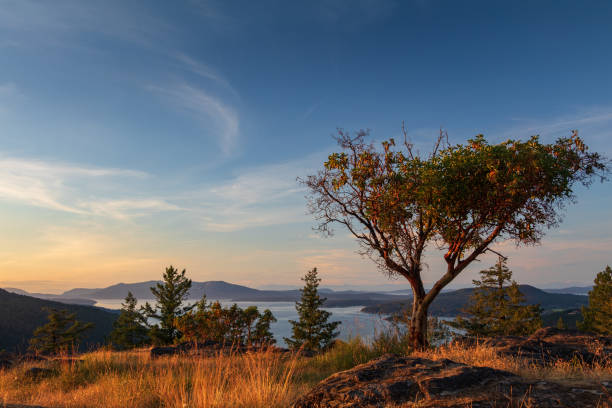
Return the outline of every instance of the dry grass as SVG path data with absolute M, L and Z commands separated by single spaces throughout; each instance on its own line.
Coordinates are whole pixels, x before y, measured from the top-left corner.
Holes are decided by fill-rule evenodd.
M 287 407 L 298 396 L 306 392 L 319 381 L 335 372 L 347 369 L 376 357 L 385 352 L 394 351 L 391 343 L 366 345 L 359 338 L 347 343 L 341 343 L 329 352 L 310 359 L 272 352 L 203 358 L 183 356 L 176 356 L 151 359 L 147 350 L 124 352 L 98 351 L 82 355 L 82 362 L 42 362 L 27 363 L 8 370 L 0 371 L 0 403 L 17 403 L 55 407 L 211 407 Z M 543 380 L 564 383 L 592 385 L 601 381 L 612 381 L 612 365 L 609 355 L 590 366 L 578 361 L 554 363 L 543 367 L 530 364 L 523 359 L 499 356 L 492 348 L 481 346 L 470 348 L 450 346 L 412 354 L 418 356 L 433 359 L 447 358 L 456 361 L 479 366 L 486 366 L 510 371 L 532 380 Z M 26 370 L 33 366 L 49 368 L 53 370 L 46 378 L 32 380 L 25 375 Z M 519 405 L 526 408 L 529 404 Z
M 494 348 L 481 345 L 473 347 L 464 347 L 452 344 L 425 351 L 412 353 L 416 356 L 435 360 L 442 359 L 448 359 L 470 365 L 479 366 L 484 366 L 507 371 L 514 373 L 528 380 L 544 380 L 572 386 L 587 385 L 596 385 L 604 381 L 612 382 L 612 356 L 603 354 L 596 344 L 591 346 L 597 357 L 591 365 L 577 359 L 569 361 L 559 360 L 546 364 L 536 364 L 523 358 L 499 355 Z
M 274 352 L 228 356 L 220 355 L 211 358 L 169 357 L 150 359 L 146 350 L 131 352 L 120 352 L 100 351 L 83 355 L 83 362 L 49 362 L 44 365 L 53 370 L 51 374 L 39 380 L 28 379 L 25 373 L 28 368 L 42 364 L 30 363 L 0 373 L 0 403 L 21 403 L 51 407 L 226 407 L 285 407 L 296 397 L 296 393 L 305 391 L 293 382 L 297 360 L 293 357 L 286 358 Z

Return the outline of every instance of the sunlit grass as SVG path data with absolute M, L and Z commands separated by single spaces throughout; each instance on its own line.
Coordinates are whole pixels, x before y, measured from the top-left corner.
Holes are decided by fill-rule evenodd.
M 0 373 L 0 401 L 7 403 L 23 403 L 53 407 L 225 407 L 286 407 L 300 389 L 293 381 L 297 358 L 269 351 L 260 353 L 228 356 L 222 354 L 209 358 L 180 357 L 176 356 L 150 359 L 146 349 L 132 352 L 119 352 L 101 351 L 82 355 L 82 362 L 59 363 L 47 362 L 43 365 L 54 370 L 48 377 L 37 380 L 28 379 L 24 372 L 32 366 L 42 366 L 40 362 L 26 364 Z
M 388 352 L 400 353 L 407 348 L 402 338 L 380 336 L 370 345 L 358 338 L 346 342 L 338 342 L 330 351 L 312 358 L 270 351 L 238 355 L 219 354 L 214 357 L 174 356 L 151 359 L 147 349 L 124 352 L 102 350 L 82 355 L 79 360 L 67 361 L 29 362 L 0 372 L 0 403 L 18 403 L 51 407 L 244 407 L 287 407 L 300 395 L 305 393 L 321 380 L 338 371 L 345 370 Z M 590 365 L 580 361 L 557 362 L 539 367 L 519 358 L 498 355 L 494 349 L 480 345 L 470 348 L 450 345 L 412 354 L 416 356 L 433 359 L 448 359 L 473 365 L 490 367 L 510 371 L 532 380 L 543 380 L 571 384 L 596 384 L 602 381 L 612 381 L 612 363 L 609 356 L 603 356 Z M 47 377 L 35 380 L 26 378 L 26 370 L 33 366 L 52 369 Z
M 561 360 L 556 360 L 546 363 L 536 363 L 523 358 L 499 354 L 494 348 L 480 344 L 472 347 L 467 347 L 456 344 L 442 346 L 421 352 L 415 352 L 411 355 L 435 360 L 448 359 L 470 365 L 479 366 L 484 366 L 511 372 L 529 380 L 546 380 L 568 385 L 593 385 L 605 381 L 612 381 L 612 356 L 605 354 L 596 344 L 590 345 L 596 357 L 593 362 L 589 364 L 577 358 L 569 361 Z

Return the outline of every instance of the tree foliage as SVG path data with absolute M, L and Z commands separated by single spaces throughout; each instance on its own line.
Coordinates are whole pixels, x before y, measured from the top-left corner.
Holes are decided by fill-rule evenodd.
M 266 309 L 261 313 L 256 306 L 250 306 L 245 309 L 240 308 L 237 304 L 225 308 L 217 301 L 209 304 L 206 300 L 206 296 L 203 296 L 194 309 L 177 318 L 176 326 L 182 334 L 181 340 L 199 343 L 209 340 L 232 346 L 263 346 L 270 345 L 276 342 L 270 329 L 270 325 L 277 321 L 270 310 Z
M 76 313 L 71 313 L 66 310 L 58 310 L 49 308 L 45 308 L 48 313 L 48 323 L 36 329 L 30 341 L 30 350 L 40 354 L 53 354 L 66 353 L 78 349 L 78 345 L 84 332 L 93 327 L 93 323 L 87 323 L 81 322 L 76 319 Z
M 557 225 L 561 219 L 559 210 L 573 198 L 573 187 L 577 182 L 588 186 L 595 175 L 604 176 L 608 168 L 599 154 L 590 152 L 575 131 L 570 137 L 558 139 L 555 144 L 543 144 L 536 135 L 526 141 L 510 140 L 497 144 L 489 144 L 481 134 L 463 145 L 449 145 L 445 134 L 441 133 L 430 156 L 419 155 L 405 137 L 403 146 L 397 146 L 393 139 L 383 142 L 380 150 L 365 142 L 367 132 L 361 130 L 354 137 L 340 130 L 337 139 L 342 152 L 330 154 L 321 171 L 302 180 L 309 189 L 309 208 L 319 222 L 318 229 L 324 233 L 331 233 L 335 223 L 348 229 L 361 245 L 363 254 L 371 257 L 386 274 L 407 278 L 413 291 L 410 333 L 414 347 L 423 347 L 427 345 L 426 328 L 428 307 L 441 290 L 497 240 L 513 239 L 518 244 L 530 245 L 540 241 L 546 229 Z M 429 292 L 425 291 L 421 275 L 423 255 L 430 244 L 442 250 L 446 267 Z
M 79 345 L 79 350 L 83 351 L 92 347 L 104 344 L 108 335 L 111 331 L 113 323 L 117 317 L 117 313 L 101 308 L 94 308 L 90 306 L 67 304 L 61 304 L 57 302 L 16 294 L 0 289 L 0 350 L 4 349 L 11 352 L 23 352 L 28 348 L 30 339 L 37 328 L 48 323 L 48 308 L 65 310 L 76 314 L 76 318 L 81 321 L 94 323 L 94 327 L 84 333 Z
M 589 293 L 589 306 L 582 308 L 583 322 L 578 325 L 581 330 L 594 332 L 608 335 L 612 334 L 612 268 L 606 266 L 605 270 L 598 273 L 594 281 L 593 289 Z
M 470 335 L 481 336 L 516 335 L 529 335 L 542 326 L 540 305 L 525 305 L 523 295 L 520 291 L 517 283 L 511 279 L 513 274 L 506 265 L 506 260 L 500 256 L 497 264 L 489 269 L 480 271 L 481 279 L 472 281 L 476 287 L 471 299 L 470 306 L 464 311 L 470 316 L 467 318 L 457 317 L 453 325 L 458 328 L 466 330 Z
M 568 327 L 562 316 L 559 316 L 556 326 L 557 329 L 564 330 L 568 329 Z
M 298 313 L 299 321 L 290 320 L 292 327 L 292 338 L 284 338 L 290 348 L 295 349 L 301 348 L 311 351 L 320 351 L 326 349 L 339 334 L 336 329 L 341 322 L 328 322 L 331 313 L 322 309 L 324 303 L 327 298 L 321 298 L 318 293 L 318 287 L 321 280 L 317 275 L 317 268 L 308 271 L 302 279 L 305 283 L 304 287 L 301 290 L 301 300 L 296 303 L 296 309 Z
M 183 269 L 181 273 L 171 265 L 164 271 L 162 283 L 158 283 L 150 289 L 156 300 L 156 304 L 154 308 L 147 302 L 143 307 L 142 311 L 146 317 L 159 321 L 151 327 L 150 336 L 155 344 L 171 344 L 182 336 L 175 324 L 176 319 L 191 309 L 194 306 L 184 306 L 184 302 L 187 298 L 193 281 L 185 276 L 187 270 Z
M 111 343 L 116 347 L 123 349 L 127 349 L 144 346 L 150 342 L 149 331 L 146 318 L 142 312 L 136 308 L 137 304 L 137 299 L 129 291 L 124 302 L 119 316 L 113 325 L 113 330 L 110 335 Z

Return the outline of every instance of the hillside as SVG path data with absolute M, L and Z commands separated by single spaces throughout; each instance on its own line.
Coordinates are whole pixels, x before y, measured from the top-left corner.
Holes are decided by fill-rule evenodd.
M 91 345 L 103 343 L 105 338 L 112 329 L 112 324 L 117 317 L 116 313 L 108 310 L 91 306 L 72 305 L 11 293 L 0 288 L 0 350 L 4 349 L 10 351 L 24 351 L 27 347 L 28 341 L 35 329 L 47 322 L 47 312 L 42 309 L 45 307 L 68 310 L 76 313 L 79 320 L 94 323 L 94 328 L 88 331 L 81 348 L 86 349 Z
M 588 294 L 593 288 L 592 284 L 591 286 L 577 286 L 564 288 L 552 289 L 542 289 L 545 291 L 549 293 L 571 294 L 584 295 L 588 295 Z
M 97 301 L 87 298 L 71 297 L 67 296 L 50 294 L 38 293 L 31 293 L 21 289 L 15 288 L 2 288 L 5 290 L 12 293 L 43 299 L 55 301 L 68 304 L 87 305 L 94 306 Z
M 219 281 L 194 282 L 189 293 L 189 299 L 199 299 L 205 294 L 210 299 L 227 299 L 232 301 L 275 302 L 290 302 L 297 301 L 300 297 L 299 289 L 287 290 L 259 290 L 240 285 Z M 124 299 L 130 291 L 139 299 L 149 299 L 153 297 L 150 290 L 158 281 L 147 281 L 134 283 L 120 283 L 104 288 L 77 288 L 66 291 L 60 295 L 42 294 L 31 294 L 19 289 L 8 289 L 12 292 L 66 303 L 85 304 L 95 304 L 95 299 Z M 366 306 L 396 299 L 400 296 L 385 293 L 361 292 L 352 290 L 342 291 L 335 291 L 328 289 L 320 292 L 327 298 L 326 307 Z
M 83 297 L 93 299 L 120 299 L 125 298 L 130 290 L 136 298 L 143 299 L 152 298 L 152 296 L 150 288 L 155 286 L 160 281 L 145 281 L 147 282 L 129 283 L 120 283 L 104 288 L 91 289 L 81 288 L 72 289 L 63 293 L 61 297 Z M 232 284 L 222 281 L 209 281 L 205 282 L 193 282 L 189 298 L 200 298 L 205 292 L 209 298 L 221 299 L 232 298 L 243 296 L 256 295 L 261 291 L 250 288 L 244 286 Z
M 549 293 L 529 285 L 519 285 L 520 291 L 525 295 L 526 303 L 531 304 L 540 304 L 544 310 L 567 309 L 577 309 L 588 303 L 588 297 L 583 295 L 561 294 Z M 429 310 L 432 315 L 453 317 L 460 314 L 462 309 L 467 305 L 474 290 L 473 288 L 466 288 L 448 292 L 441 292 L 433 302 Z M 374 305 L 365 307 L 361 310 L 366 313 L 385 314 L 398 313 L 413 301 L 411 297 L 404 297 L 404 298 L 389 302 L 384 302 Z
M 225 299 L 238 302 L 293 302 L 298 300 L 300 296 L 300 291 L 296 289 L 290 290 L 261 290 L 222 281 L 194 282 L 189 295 L 190 299 L 199 299 L 205 294 L 210 299 Z M 321 293 L 327 298 L 326 307 L 366 306 L 363 311 L 369 313 L 380 313 L 384 314 L 395 313 L 411 302 L 410 297 L 406 295 L 406 290 L 390 292 L 363 292 L 351 290 L 341 291 L 335 291 L 328 289 Z M 15 288 L 9 291 L 20 293 L 39 298 L 74 304 L 94 304 L 96 299 L 124 299 L 130 290 L 138 299 L 152 299 L 151 289 L 158 281 L 147 281 L 134 283 L 120 283 L 104 288 L 74 288 L 59 295 L 39 294 L 30 294 Z M 520 285 L 521 290 L 525 295 L 528 303 L 538 303 L 546 310 L 565 309 L 574 309 L 579 308 L 587 303 L 587 296 L 564 293 L 552 293 L 548 290 L 541 290 L 529 285 Z M 430 310 L 432 314 L 440 316 L 454 316 L 464 307 L 472 293 L 473 287 L 456 290 L 443 291 L 434 302 Z

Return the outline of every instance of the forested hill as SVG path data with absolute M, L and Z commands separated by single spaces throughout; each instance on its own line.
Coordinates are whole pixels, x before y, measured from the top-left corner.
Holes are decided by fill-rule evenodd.
M 301 298 L 299 289 L 289 290 L 261 290 L 222 281 L 214 281 L 198 282 L 194 281 L 189 292 L 189 299 L 200 299 L 205 293 L 209 300 L 224 299 L 239 302 L 293 302 Z M 366 306 L 363 311 L 371 313 L 393 313 L 402 309 L 403 305 L 411 303 L 410 297 L 406 295 L 406 290 L 390 292 L 335 291 L 322 289 L 322 295 L 327 298 L 326 307 Z M 88 301 L 92 303 L 97 299 L 124 299 L 130 291 L 138 300 L 152 299 L 151 287 L 155 286 L 159 281 L 148 281 L 133 283 L 120 283 L 104 288 L 78 288 L 69 290 L 60 295 L 32 294 L 14 289 L 8 290 L 29 296 L 68 303 Z M 528 303 L 539 304 L 546 310 L 559 309 L 578 309 L 587 303 L 587 297 L 583 295 L 577 295 L 566 293 L 550 293 L 550 290 L 541 290 L 529 285 L 520 285 L 521 290 L 525 295 Z M 442 292 L 435 300 L 430 310 L 433 314 L 441 316 L 454 316 L 465 306 L 473 292 L 473 288 Z
M 91 299 L 65 297 L 62 295 L 49 294 L 41 293 L 31 293 L 21 289 L 15 288 L 9 288 L 5 288 L 5 290 L 12 293 L 28 296 L 42 299 L 51 300 L 63 303 L 73 304 L 88 305 L 95 305 L 96 301 Z
M 549 293 L 529 285 L 519 285 L 520 290 L 525 296 L 526 304 L 539 304 L 545 310 L 568 309 L 577 309 L 588 303 L 588 297 L 583 295 Z M 440 293 L 434 300 L 429 310 L 432 315 L 452 317 L 458 315 L 468 304 L 475 288 L 466 288 L 453 291 L 445 292 Z M 362 311 L 367 313 L 382 314 L 386 314 L 397 313 L 405 309 L 412 301 L 411 297 L 404 298 L 388 302 L 382 302 L 375 305 L 371 305 L 363 308 Z
M 29 339 L 35 329 L 47 322 L 47 313 L 43 308 L 45 307 L 68 310 L 76 313 L 79 320 L 94 323 L 94 328 L 88 331 L 81 346 L 85 349 L 96 344 L 102 344 L 112 329 L 112 325 L 118 313 L 97 307 L 67 304 L 11 293 L 0 288 L 0 350 L 15 351 L 24 351 L 27 347 Z
M 129 283 L 131 284 L 121 283 L 104 288 L 92 289 L 77 288 L 65 292 L 60 296 L 65 297 L 71 297 L 95 299 L 124 299 L 130 291 L 137 299 L 149 299 L 153 297 L 151 290 L 159 281 L 145 281 L 147 282 Z M 205 292 L 209 298 L 221 299 L 228 298 L 233 298 L 259 294 L 259 290 L 246 287 L 221 281 L 209 281 L 205 282 L 193 282 L 192 287 L 189 292 L 189 297 L 193 299 L 199 299 Z
M 189 299 L 199 299 L 205 294 L 210 299 L 227 299 L 233 301 L 258 302 L 293 302 L 301 298 L 299 289 L 289 290 L 261 290 L 222 281 L 214 281 L 198 282 L 194 281 L 189 292 Z M 153 297 L 150 288 L 155 286 L 159 281 L 147 281 L 135 283 L 120 283 L 105 288 L 91 289 L 78 288 L 67 291 L 60 295 L 63 298 L 116 299 L 124 299 L 129 291 L 138 299 L 149 299 Z M 346 291 L 334 291 L 326 290 L 323 294 L 327 299 L 325 306 L 330 307 L 365 306 L 392 300 L 399 296 L 381 293 Z

